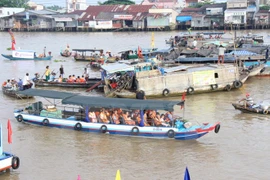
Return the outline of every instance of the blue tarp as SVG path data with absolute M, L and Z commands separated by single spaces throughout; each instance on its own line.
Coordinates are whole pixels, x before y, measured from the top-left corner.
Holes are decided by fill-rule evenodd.
M 178 22 L 186 22 L 191 20 L 193 18 L 190 16 L 177 16 L 176 19 Z

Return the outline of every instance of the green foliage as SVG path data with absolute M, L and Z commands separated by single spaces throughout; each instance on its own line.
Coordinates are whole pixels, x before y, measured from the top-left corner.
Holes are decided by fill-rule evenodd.
M 60 9 L 62 9 L 64 8 L 57 5 L 52 5 L 54 6 L 49 6 L 45 8 L 48 9 L 56 11 Z
M 130 0 L 108 0 L 106 1 L 102 3 L 103 2 L 98 2 L 99 5 L 128 5 L 135 4 L 135 2 Z
M 205 1 L 197 3 L 197 4 L 193 6 L 189 6 L 189 8 L 199 8 L 205 5 L 210 4 L 214 4 L 215 2 L 216 1 L 209 0 L 205 0 Z
M 11 7 L 24 8 L 29 9 L 29 5 L 28 7 L 27 2 L 30 0 L 0 0 L 0 7 Z
M 262 10 L 270 10 L 270 5 L 262 5 L 264 6 L 260 6 L 259 9 Z

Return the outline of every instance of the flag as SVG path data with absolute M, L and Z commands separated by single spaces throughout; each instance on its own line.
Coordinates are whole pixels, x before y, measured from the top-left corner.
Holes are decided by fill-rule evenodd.
M 184 178 L 184 180 L 190 180 L 190 177 L 189 172 L 187 166 L 186 168 Z
M 115 180 L 121 180 L 120 170 L 117 170 L 117 171 L 116 175 Z
M 12 142 L 12 130 L 10 121 L 9 119 L 7 124 L 8 134 L 8 143 L 11 144 Z
M 15 50 L 15 45 L 12 41 L 12 45 L 11 49 L 14 50 Z
M 186 93 L 185 91 L 182 95 L 181 101 L 182 99 L 182 101 L 185 101 Z M 184 102 L 183 103 L 180 107 L 181 107 L 182 110 L 184 107 Z
M 142 50 L 138 45 L 138 53 L 137 54 L 139 58 L 140 58 L 144 57 L 142 55 Z
M 77 180 L 81 180 L 80 176 L 79 174 Z

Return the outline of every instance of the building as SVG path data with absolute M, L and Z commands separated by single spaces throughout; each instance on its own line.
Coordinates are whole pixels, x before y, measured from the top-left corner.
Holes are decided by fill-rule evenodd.
M 68 13 L 72 12 L 76 10 L 86 10 L 88 6 L 86 2 L 86 0 L 66 0 L 66 12 Z
M 29 9 L 37 11 L 45 9 L 43 5 L 39 4 L 38 4 L 34 2 L 29 1 L 28 3 L 27 1 L 27 5 L 31 8 Z
M 227 24 L 241 25 L 245 25 L 246 24 L 247 16 L 247 0 L 228 0 L 227 3 L 227 8 L 224 13 L 224 23 Z
M 22 12 L 26 9 L 22 8 L 12 8 L 4 7 L 0 7 L 0 18 L 3 17 L 9 16 L 17 13 Z
M 226 9 L 226 3 L 219 3 L 217 4 L 209 4 L 205 5 L 200 8 L 203 14 L 205 15 L 204 20 L 204 24 L 210 29 L 216 29 L 223 28 L 224 26 L 224 12 Z
M 149 5 L 156 6 L 158 8 L 163 8 L 168 9 L 179 8 L 178 1 L 179 0 L 142 0 L 144 1 L 140 4 L 143 5 Z

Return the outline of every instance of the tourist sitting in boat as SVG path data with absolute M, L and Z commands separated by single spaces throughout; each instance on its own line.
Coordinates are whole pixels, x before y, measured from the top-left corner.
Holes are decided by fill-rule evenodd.
M 120 124 L 119 116 L 116 108 L 113 112 L 112 117 L 113 123 L 116 124 Z
M 85 83 L 86 81 L 84 77 L 84 75 L 82 75 L 82 77 L 80 79 L 80 83 Z
M 173 112 L 172 111 L 168 111 L 165 115 L 164 118 L 165 116 L 165 122 L 170 124 L 170 126 L 174 125 L 173 114 Z
M 32 87 L 33 83 L 32 84 L 29 78 L 29 74 L 27 72 L 25 76 L 23 79 L 23 90 L 28 89 Z
M 73 74 L 72 76 L 73 82 L 76 82 L 76 76 Z
M 57 82 L 62 83 L 60 82 L 64 82 L 63 81 L 62 75 L 59 75 L 59 79 L 58 77 Z
M 125 124 L 130 125 L 135 125 L 135 123 L 131 118 L 128 111 L 126 111 L 126 112 L 122 114 L 122 116 L 125 122 Z
M 77 76 L 76 81 L 75 82 L 79 83 L 80 81 L 80 76 Z
M 107 124 L 111 122 L 108 120 L 108 119 L 104 108 L 103 107 L 100 111 L 100 112 L 99 116 L 102 123 L 107 123 Z
M 97 118 L 95 112 L 89 112 L 88 115 L 89 118 L 92 123 L 97 123 Z
M 10 79 L 8 79 L 5 85 L 4 86 L 4 87 L 9 88 L 13 87 L 12 86 L 11 81 L 10 83 Z
M 21 78 L 19 78 L 19 80 L 17 84 L 20 91 L 24 90 L 23 89 L 23 82 Z
M 240 102 L 238 103 L 243 102 L 244 102 L 244 107 L 246 108 L 249 107 L 247 108 L 252 108 L 253 104 L 254 106 L 255 104 L 252 98 L 251 98 L 249 93 L 246 93 L 246 97 L 238 101 Z
M 74 81 L 72 76 L 70 74 L 69 77 L 67 80 L 68 83 L 73 83 Z
M 50 82 L 55 81 L 56 77 L 55 79 L 56 73 L 52 72 L 49 80 L 47 81 Z

